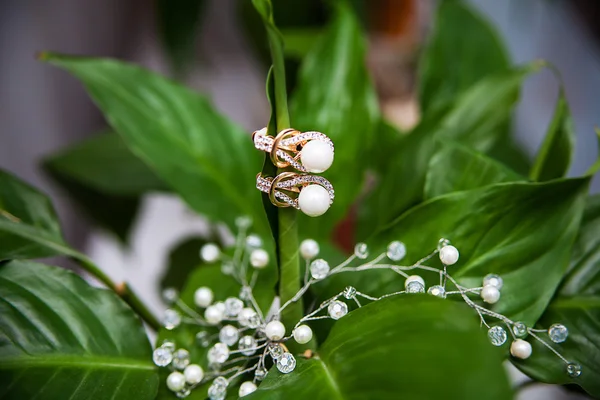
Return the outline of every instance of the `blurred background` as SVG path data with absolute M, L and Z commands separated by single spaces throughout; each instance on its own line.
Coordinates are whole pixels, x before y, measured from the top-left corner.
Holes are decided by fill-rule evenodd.
M 65 73 L 35 61 L 35 53 L 42 50 L 125 59 L 181 80 L 210 97 L 218 109 L 251 132 L 265 125 L 269 112 L 264 93 L 264 80 L 268 65 L 265 61 L 265 48 L 260 46 L 260 36 L 247 13 L 249 0 L 160 0 L 153 4 L 140 0 L 1 0 L 0 14 L 0 166 L 48 193 L 55 202 L 67 241 L 86 252 L 116 280 L 128 280 L 158 314 L 163 308 L 157 288 L 171 248 L 186 238 L 209 233 L 207 225 L 173 196 L 158 193 L 145 196 L 131 230 L 128 247 L 106 231 L 94 227 L 67 195 L 40 167 L 41 160 L 61 149 L 101 131 L 106 127 L 102 117 L 78 83 Z M 511 59 L 517 64 L 539 58 L 548 60 L 561 70 L 578 137 L 570 175 L 581 175 L 597 158 L 597 146 L 594 128 L 600 121 L 600 3 L 596 0 L 468 0 L 470 4 L 494 25 L 505 42 Z M 388 119 L 404 131 L 418 123 L 419 112 L 415 94 L 416 63 L 433 22 L 434 0 L 371 0 L 354 2 L 368 32 L 370 48 L 367 62 L 375 81 L 382 108 Z M 546 71 L 528 79 L 513 119 L 513 131 L 526 153 L 533 157 L 541 142 L 555 107 L 558 85 L 551 73 Z M 293 13 L 276 13 L 276 18 L 290 44 L 291 54 L 301 57 L 309 42 L 311 29 L 316 35 L 329 16 L 323 1 L 288 0 Z M 554 387 L 534 385 L 521 390 L 519 399 L 571 399 L 584 397 Z M 165 19 L 179 19 L 181 30 L 165 30 Z M 298 63 L 291 57 L 288 72 L 291 86 Z M 596 178 L 591 191 L 599 192 L 600 182 Z M 104 207 L 102 198 L 98 198 L 97 208 Z M 173 11 L 173 3 L 178 4 L 181 11 Z M 173 67 L 185 61 L 186 68 Z M 524 379 L 515 372 L 515 381 Z M 306 29 L 301 37 L 298 28 Z

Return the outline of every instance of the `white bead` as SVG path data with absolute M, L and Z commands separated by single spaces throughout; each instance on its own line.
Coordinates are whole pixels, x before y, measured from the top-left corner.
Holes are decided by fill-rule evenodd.
M 242 397 L 252 393 L 256 391 L 257 390 L 257 386 L 251 381 L 247 381 L 242 383 L 239 389 L 239 397 Z
M 511 355 L 514 357 L 522 359 L 526 359 L 530 357 L 532 353 L 532 347 L 530 343 L 524 340 L 520 339 L 516 339 L 516 340 L 512 342 L 510 349 Z
M 188 384 L 193 385 L 197 384 L 201 382 L 204 376 L 204 371 L 199 365 L 195 364 L 190 364 L 185 368 L 183 373 Z
M 179 372 L 172 372 L 167 378 L 167 383 L 166 381 L 167 386 L 171 391 L 176 392 L 181 391 L 185 386 L 186 379 L 185 378 L 184 374 L 183 374 Z
M 413 275 L 406 278 L 405 284 L 405 288 L 408 287 L 408 286 L 410 283 L 415 281 L 421 283 L 421 284 L 424 288 L 425 284 L 423 278 L 417 275 Z
M 459 257 L 459 253 L 457 249 L 453 246 L 449 245 L 445 245 L 440 251 L 439 256 L 443 264 L 448 265 L 452 265 L 456 263 L 458 261 Z
M 316 217 L 325 213 L 330 208 L 330 197 L 328 191 L 318 184 L 311 184 L 302 189 L 298 197 L 298 204 L 302 212 L 311 217 Z
M 312 337 L 313 337 L 313 333 L 310 327 L 306 325 L 301 325 L 296 328 L 295 328 L 293 332 L 293 336 L 296 342 L 300 344 L 305 344 L 311 341 Z
M 223 319 L 224 315 L 224 310 L 216 304 L 206 308 L 204 315 L 205 319 L 208 323 L 212 325 L 216 325 L 220 323 Z
M 281 340 L 285 335 L 285 326 L 279 321 L 274 320 L 268 323 L 265 328 L 265 333 L 268 339 L 276 341 Z
M 201 259 L 208 263 L 214 263 L 220 258 L 221 252 L 219 248 L 216 244 L 212 243 L 208 243 L 201 247 L 200 254 Z
M 250 256 L 250 262 L 253 267 L 259 269 L 261 269 L 265 267 L 269 264 L 269 255 L 265 250 L 261 249 L 257 249 L 253 250 Z
M 319 244 L 314 240 L 312 239 L 306 239 L 301 242 L 300 249 L 300 253 L 303 258 L 308 260 L 312 259 L 318 255 L 320 250 Z
M 500 298 L 500 292 L 497 287 L 491 285 L 487 285 L 483 287 L 483 288 L 480 295 L 484 302 L 491 304 L 495 304 Z
M 213 293 L 211 289 L 207 287 L 200 287 L 195 291 L 194 296 L 194 301 L 197 306 L 201 308 L 208 307 L 212 302 L 214 297 Z
M 302 164 L 308 172 L 315 173 L 321 173 L 328 169 L 332 165 L 334 157 L 334 152 L 330 145 L 324 142 L 316 140 L 309 141 L 302 149 L 300 156 Z

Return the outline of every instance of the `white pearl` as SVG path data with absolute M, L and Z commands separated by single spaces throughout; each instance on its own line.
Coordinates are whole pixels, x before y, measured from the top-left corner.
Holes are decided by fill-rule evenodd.
M 265 328 L 265 333 L 268 339 L 276 341 L 281 340 L 285 335 L 285 326 L 279 321 L 275 320 L 268 323 Z
M 487 285 L 483 287 L 483 288 L 480 295 L 484 302 L 491 304 L 495 304 L 500 298 L 500 292 L 497 287 L 491 285 Z
M 223 320 L 224 312 L 217 304 L 216 304 L 206 308 L 204 315 L 205 319 L 208 323 L 212 325 L 216 325 L 222 321 Z
M 298 198 L 298 204 L 302 212 L 311 217 L 316 217 L 325 213 L 330 208 L 330 199 L 328 191 L 318 184 L 312 184 L 305 187 L 300 191 Z
M 200 287 L 195 291 L 194 296 L 194 301 L 197 306 L 201 308 L 207 307 L 212 303 L 214 295 L 211 289 L 207 287 Z
M 420 283 L 421 283 L 421 285 L 425 286 L 425 283 L 423 278 L 417 275 L 413 275 L 406 278 L 405 284 L 405 288 L 408 287 L 409 283 L 416 281 Z
M 443 264 L 448 265 L 452 265 L 456 263 L 458 261 L 459 257 L 459 253 L 457 249 L 453 246 L 449 245 L 445 245 L 440 251 L 439 256 Z
M 220 258 L 221 252 L 219 248 L 216 244 L 212 243 L 208 243 L 201 247 L 200 254 L 201 259 L 208 263 L 214 263 Z
M 239 389 L 239 397 L 242 397 L 252 393 L 257 390 L 257 386 L 251 381 L 247 381 L 242 383 Z
M 185 387 L 185 383 L 186 381 L 185 377 L 182 373 L 178 372 L 172 372 L 167 378 L 167 383 L 166 381 L 167 386 L 171 391 L 176 392 L 180 391 Z
M 296 342 L 300 344 L 304 344 L 309 343 L 313 336 L 313 333 L 310 327 L 306 325 L 301 325 L 296 328 L 295 328 L 293 332 L 293 336 Z
M 300 249 L 300 253 L 303 258 L 308 260 L 312 259 L 318 255 L 320 250 L 319 244 L 315 240 L 311 239 L 306 239 L 301 242 Z
M 332 165 L 334 157 L 334 152 L 330 145 L 324 142 L 316 140 L 309 141 L 302 149 L 300 156 L 302 164 L 308 172 L 315 173 L 321 173 L 328 169 Z
M 199 365 L 195 364 L 190 364 L 185 368 L 183 373 L 188 384 L 192 385 L 197 384 L 201 382 L 204 376 L 204 371 Z
M 530 343 L 524 340 L 520 339 L 516 339 L 516 340 L 512 342 L 510 349 L 511 355 L 514 357 L 522 359 L 526 359 L 530 357 L 532 353 L 532 347 Z
M 269 262 L 269 255 L 265 250 L 261 249 L 257 249 L 253 250 L 250 256 L 250 262 L 251 264 L 254 268 L 261 269 L 267 266 Z

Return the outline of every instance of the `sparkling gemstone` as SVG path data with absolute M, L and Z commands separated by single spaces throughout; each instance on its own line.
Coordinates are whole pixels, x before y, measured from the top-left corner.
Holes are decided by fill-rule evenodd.
M 242 300 L 250 300 L 252 297 L 252 288 L 248 286 L 244 286 L 240 289 L 239 298 Z
M 235 267 L 233 263 L 228 261 L 223 261 L 221 265 L 221 272 L 225 275 L 231 275 L 234 273 L 235 269 Z
M 330 270 L 330 266 L 329 266 L 328 262 L 322 259 L 318 259 L 313 261 L 310 265 L 310 271 L 312 278 L 317 280 L 324 279 L 328 274 Z
M 164 326 L 167 330 L 171 330 L 175 328 L 180 325 L 181 321 L 181 315 L 175 310 L 171 309 L 167 309 L 164 316 L 163 320 L 163 324 Z
M 262 240 L 259 236 L 255 235 L 249 235 L 246 239 L 246 243 L 247 247 L 252 248 L 260 248 L 262 245 Z
M 568 331 L 567 327 L 561 324 L 554 324 L 549 328 L 548 333 L 549 337 L 552 342 L 557 343 L 562 343 L 567 339 L 568 335 Z
M 219 342 L 212 346 L 208 352 L 207 356 L 210 364 L 221 364 L 225 362 L 229 357 L 229 350 L 227 346 L 223 343 Z
M 229 346 L 233 346 L 238 341 L 239 337 L 239 333 L 237 328 L 231 325 L 226 325 L 222 327 L 219 333 L 219 341 Z
M 210 343 L 209 339 L 209 335 L 208 332 L 204 331 L 201 331 L 196 334 L 196 340 L 199 345 L 203 347 L 208 347 Z
M 173 353 L 173 357 L 172 364 L 176 369 L 183 370 L 190 362 L 190 355 L 188 351 L 184 349 L 178 349 Z
M 386 254 L 389 259 L 393 261 L 399 261 L 405 257 L 406 253 L 406 249 L 405 244 L 399 241 L 393 241 L 388 245 Z
M 499 275 L 493 274 L 489 274 L 484 277 L 483 282 L 483 286 L 485 286 L 489 285 L 494 286 L 499 290 L 502 288 L 503 284 L 503 280 Z
M 221 400 L 225 399 L 228 385 L 228 381 L 223 377 L 217 377 L 212 383 L 208 390 L 208 395 L 210 400 Z
M 582 369 L 580 365 L 576 363 L 569 363 L 567 366 L 567 372 L 570 377 L 575 378 L 580 376 L 582 372 Z
M 524 323 L 520 322 L 516 322 L 513 326 L 512 329 L 515 336 L 519 338 L 523 338 L 527 336 L 528 332 L 527 327 Z
M 295 359 L 291 353 L 285 352 L 277 361 L 277 369 L 281 372 L 286 374 L 292 372 L 295 368 L 296 364 L 296 360 Z
M 446 296 L 445 290 L 443 286 L 437 285 L 433 285 L 435 286 L 431 286 L 427 291 L 428 294 L 438 297 L 443 298 L 447 297 Z
M 238 315 L 238 321 L 241 326 L 246 327 L 253 328 L 257 328 L 260 324 L 260 318 L 256 312 L 251 308 L 243 308 Z
M 185 388 L 175 394 L 179 398 L 185 398 L 189 396 L 191 394 L 191 390 L 189 388 Z
M 244 303 L 239 299 L 234 297 L 230 297 L 225 300 L 225 310 L 224 312 L 226 316 L 231 317 L 236 317 L 244 307 Z
M 161 345 L 161 347 L 166 349 L 170 351 L 170 352 L 174 352 L 176 347 L 174 342 L 173 342 L 169 340 L 165 340 Z
M 253 336 L 247 335 L 241 338 L 238 343 L 238 349 L 242 352 L 240 353 L 246 356 L 250 356 L 256 353 L 256 349 L 257 343 Z
M 162 347 L 158 347 L 160 348 L 155 349 L 153 353 L 153 361 L 156 365 L 160 367 L 164 367 L 170 364 L 173 359 L 173 355 L 171 351 L 169 349 Z
M 348 313 L 348 308 L 346 304 L 344 302 L 336 300 L 329 304 L 328 309 L 328 313 L 330 317 L 336 320 L 337 320 L 344 316 Z
M 507 334 L 504 328 L 503 328 L 499 326 L 495 326 L 491 328 L 490 328 L 488 332 L 488 337 L 491 343 L 495 346 L 500 346 L 504 344 L 506 342 L 507 338 Z
M 257 381 L 262 381 L 266 376 L 268 371 L 263 367 L 258 367 L 255 371 L 255 379 L 259 380 Z
M 179 293 L 176 288 L 168 287 L 170 288 L 165 288 L 162 292 L 162 297 L 165 303 L 170 304 L 174 303 L 178 298 L 179 294 Z
M 355 298 L 357 292 L 355 288 L 351 286 L 347 286 L 344 290 L 343 295 L 345 298 L 349 300 Z
M 284 354 L 284 350 L 282 346 L 278 344 L 269 344 L 268 349 L 269 353 L 274 360 L 278 359 Z
M 248 216 L 240 216 L 235 219 L 235 225 L 236 225 L 238 229 L 243 230 L 247 229 L 251 226 L 252 222 L 252 219 Z
M 355 256 L 360 259 L 365 259 L 369 256 L 368 247 L 365 243 L 359 243 L 355 245 L 354 252 Z
M 406 292 L 409 293 L 423 293 L 425 292 L 425 288 L 423 284 L 421 282 L 417 281 L 410 281 L 406 286 Z

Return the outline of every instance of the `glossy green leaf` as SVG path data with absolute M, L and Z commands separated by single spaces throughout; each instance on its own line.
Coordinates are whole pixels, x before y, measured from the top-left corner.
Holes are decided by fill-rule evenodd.
M 561 88 L 553 118 L 551 122 L 547 133 L 539 151 L 534 164 L 530 173 L 530 179 L 537 181 L 544 181 L 559 178 L 565 176 L 569 168 L 574 147 L 575 135 L 571 115 L 563 88 Z
M 268 232 L 268 227 L 260 206 L 260 194 L 255 188 L 255 174 L 260 168 L 260 155 L 253 147 L 249 136 L 241 129 L 216 112 L 205 98 L 175 83 L 136 66 L 107 59 L 95 59 L 65 56 L 44 53 L 42 59 L 67 70 L 81 80 L 112 126 L 123 138 L 128 147 L 144 161 L 194 209 L 215 221 L 224 221 L 232 226 L 236 215 L 248 215 L 254 218 L 256 228 L 262 233 Z
M 468 190 L 503 182 L 521 181 L 526 180 L 502 164 L 483 154 L 479 153 L 457 143 L 446 140 L 440 144 L 440 148 L 431 159 L 425 182 L 424 197 L 427 199 L 457 191 Z
M 13 261 L 0 266 L 0 364 L 0 398 L 20 400 L 35 399 L 114 399 L 154 399 L 158 384 L 158 376 L 152 361 L 151 348 L 140 321 L 133 313 L 113 292 L 91 287 L 79 277 L 69 271 L 30 262 Z
M 555 323 L 562 323 L 569 329 L 568 340 L 561 344 L 551 344 L 570 361 L 580 364 L 582 368 L 582 375 L 576 378 L 570 378 L 566 372 L 566 365 L 557 357 L 548 351 L 537 341 L 529 339 L 533 346 L 533 356 L 525 362 L 513 361 L 521 370 L 533 378 L 545 382 L 559 384 L 573 383 L 579 385 L 595 398 L 600 397 L 600 371 L 598 362 L 600 355 L 600 196 L 596 195 L 588 199 L 579 234 L 573 248 L 569 273 L 564 280 L 558 294 L 539 321 L 540 327 L 548 328 Z
M 291 102 L 293 128 L 305 131 L 317 130 L 330 136 L 336 147 L 334 164 L 323 175 L 334 185 L 336 193 L 335 201 L 326 214 L 318 218 L 302 218 L 301 225 L 304 233 L 314 237 L 326 237 L 330 234 L 334 224 L 345 216 L 361 190 L 365 171 L 370 158 L 364 156 L 374 141 L 375 128 L 379 117 L 376 95 L 365 65 L 366 51 L 366 41 L 358 21 L 351 8 L 345 1 L 335 2 L 335 14 L 331 23 L 324 34 L 305 58 L 299 76 L 298 85 Z
M 168 258 L 167 267 L 160 281 L 160 285 L 161 289 L 172 288 L 179 290 L 183 288 L 192 272 L 204 263 L 199 256 L 200 248 L 208 242 L 205 238 L 191 237 L 183 240 L 176 245 L 170 252 Z
M 481 16 L 463 2 L 457 1 L 445 0 L 440 2 L 433 25 L 434 29 L 421 58 L 418 71 L 419 76 L 418 83 L 421 108 L 425 115 L 432 109 L 446 103 L 452 102 L 456 96 L 486 76 L 506 70 L 510 65 L 506 49 L 495 29 Z
M 398 296 L 368 305 L 347 315 L 336 323 L 328 339 L 319 350 L 317 356 L 308 360 L 298 357 L 297 367 L 292 374 L 283 375 L 273 368 L 255 393 L 248 396 L 248 400 L 266 399 L 273 400 L 311 399 L 315 400 L 336 399 L 342 400 L 365 399 L 442 399 L 481 399 L 481 393 L 485 393 L 486 399 L 503 399 L 511 397 L 511 391 L 501 364 L 501 353 L 488 343 L 485 332 L 478 327 L 477 321 L 466 307 L 447 301 L 417 295 L 413 296 Z
M 310 27 L 306 28 L 290 28 L 281 30 L 285 45 L 284 50 L 286 56 L 300 59 L 304 58 L 311 50 L 323 33 L 322 28 L 315 28 Z
M 168 189 L 145 164 L 131 153 L 117 133 L 108 132 L 93 137 L 52 155 L 43 161 L 43 167 L 71 196 L 86 213 L 97 223 L 117 235 L 124 242 L 136 215 L 141 196 L 149 191 L 160 191 Z

